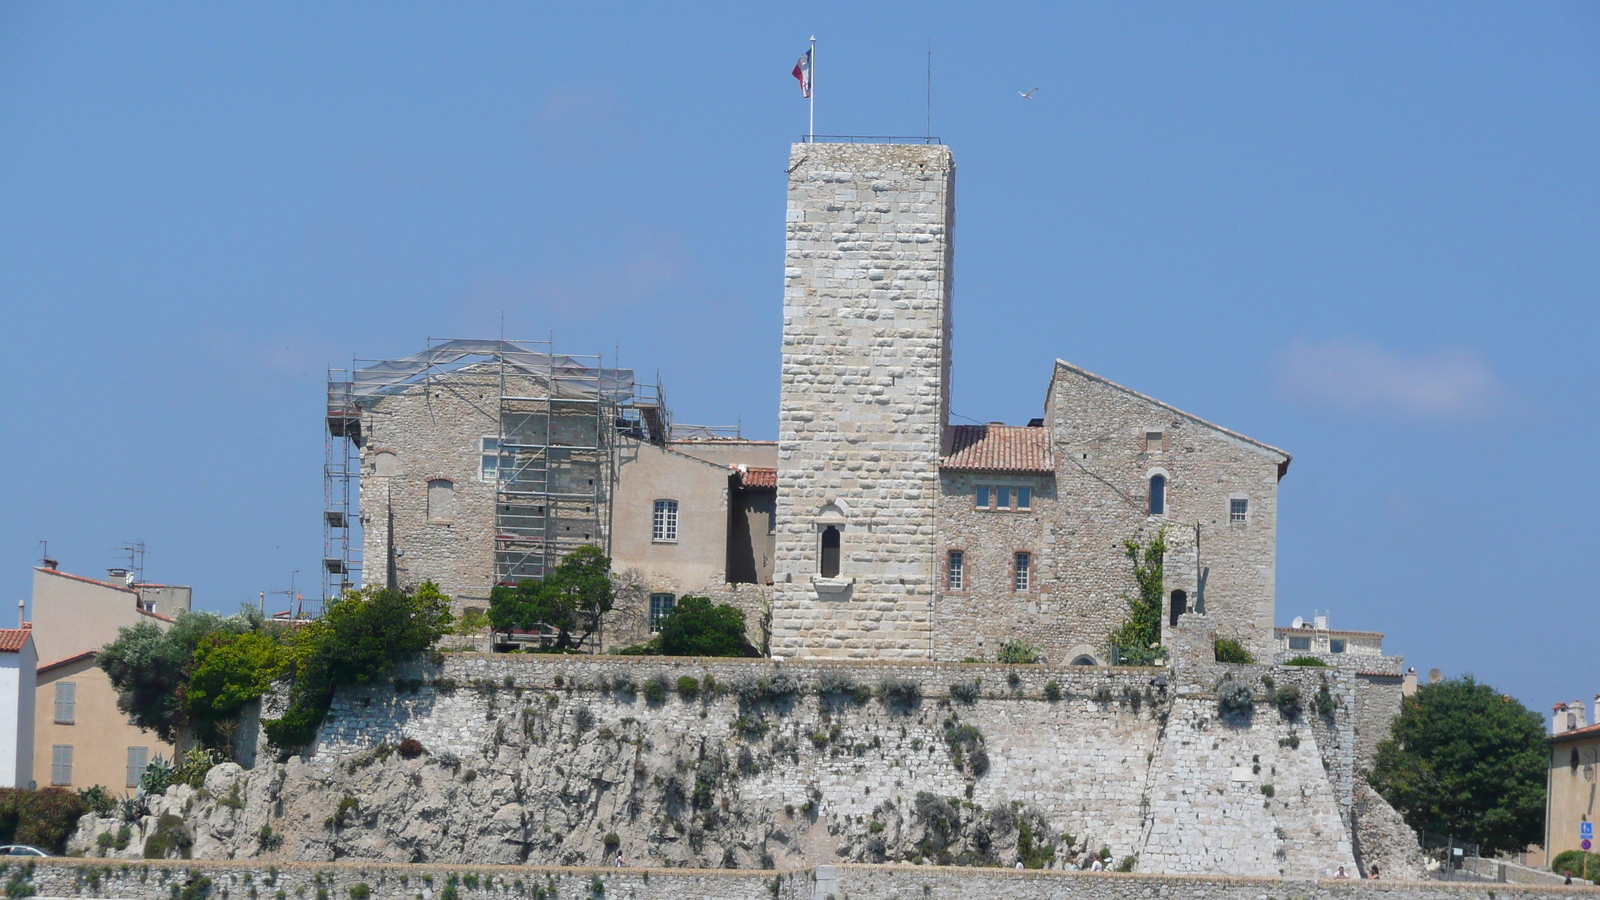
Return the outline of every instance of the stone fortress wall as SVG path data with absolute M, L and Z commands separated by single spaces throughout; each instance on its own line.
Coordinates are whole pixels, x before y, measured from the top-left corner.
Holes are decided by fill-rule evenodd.
M 948 417 L 955 168 L 949 149 L 943 146 L 823 144 L 805 143 L 791 149 L 787 218 L 776 528 L 773 654 L 782 657 L 929 657 L 933 654 L 932 605 L 937 563 L 934 539 L 940 445 Z M 830 526 L 840 534 L 840 577 L 819 575 L 822 537 Z
M 897 865 L 827 865 L 782 871 L 710 870 L 586 867 L 429 866 L 385 863 L 283 863 L 269 868 L 252 861 L 173 862 L 53 859 L 9 866 L 36 898 L 104 898 L 108 900 L 168 900 L 199 884 L 213 897 L 348 897 L 366 894 L 384 900 L 434 900 L 449 888 L 459 900 L 622 898 L 631 900 L 964 900 L 981 897 L 1008 900 L 1261 900 L 1281 895 L 1303 900 L 1559 900 L 1600 895 L 1600 888 L 1538 884 L 1333 880 L 1287 880 L 1274 878 L 1020 871 L 1012 869 L 937 868 Z
M 1092 849 L 1134 859 L 1138 871 L 1310 876 L 1381 860 L 1386 873 L 1401 874 L 1383 847 L 1357 847 L 1352 836 L 1356 711 L 1351 674 L 1336 670 L 1253 666 L 1182 666 L 1175 669 L 828 661 L 783 664 L 760 660 L 445 654 L 442 663 L 412 663 L 393 683 L 342 690 L 312 752 L 280 762 L 264 751 L 252 771 L 227 763 L 211 771 L 203 793 L 176 787 L 152 809 L 186 819 L 197 857 L 583 865 L 608 859 L 607 835 L 637 864 L 742 868 L 892 861 L 1010 864 L 1026 824 L 1035 846 L 1051 846 L 1055 868 Z M 1229 718 L 1218 712 L 1217 689 L 1224 680 L 1245 684 L 1257 698 L 1252 713 Z M 916 683 L 921 697 L 911 703 L 848 694 L 852 688 L 878 693 L 886 680 Z M 1301 703 L 1287 716 L 1271 703 L 1264 677 L 1300 687 Z M 108 818 L 78 832 L 74 845 L 91 851 L 121 824 Z M 138 857 L 155 815 L 137 826 L 124 855 Z M 394 751 L 407 738 L 428 751 L 410 760 Z M 1320 716 L 1313 699 L 1326 687 L 1331 708 Z M 353 807 L 348 825 L 333 825 L 345 804 Z

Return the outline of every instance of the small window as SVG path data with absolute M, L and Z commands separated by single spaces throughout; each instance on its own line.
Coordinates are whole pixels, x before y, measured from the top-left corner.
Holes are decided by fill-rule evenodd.
M 58 724 L 75 724 L 75 706 L 76 684 L 72 682 L 55 682 L 55 714 L 54 721 Z
M 1149 478 L 1149 493 L 1148 514 L 1152 516 L 1165 516 L 1165 493 L 1167 482 L 1166 475 L 1156 473 Z
M 1025 487 L 1019 487 L 1015 489 L 1017 501 L 1016 506 L 1019 509 L 1031 509 L 1031 488 Z
M 1186 591 L 1179 589 L 1172 592 L 1170 596 L 1170 607 L 1169 626 L 1177 626 L 1180 617 L 1187 611 L 1187 596 Z
M 51 773 L 51 785 L 71 785 L 73 774 L 73 745 L 53 745 L 52 750 Z
M 1336 654 L 1341 654 L 1345 652 L 1346 648 L 1346 642 L 1342 639 L 1330 639 L 1330 652 Z
M 964 552 L 960 550 L 952 550 L 948 552 L 947 571 L 947 591 L 963 591 L 964 577 Z
M 659 633 L 662 625 L 675 606 L 675 596 L 670 593 L 655 593 L 650 595 L 650 633 Z
M 652 538 L 654 542 L 676 542 L 678 538 L 678 500 L 656 500 L 654 505 Z
M 1146 450 L 1150 452 L 1162 452 L 1164 449 L 1164 432 L 1161 430 L 1146 430 L 1145 435 L 1145 442 Z
M 828 526 L 821 535 L 821 560 L 820 573 L 822 577 L 829 578 L 837 577 L 840 571 L 841 537 L 837 528 L 833 526 Z
M 500 455 L 499 450 L 499 441 L 497 437 L 483 437 L 481 443 L 480 480 L 486 482 L 494 482 L 498 480 Z
M 1014 591 L 1023 592 L 1030 590 L 1031 560 L 1031 554 L 1027 552 L 1016 552 L 1014 559 Z
M 1310 637 L 1290 637 L 1288 641 L 1289 649 L 1293 651 L 1310 651 Z
M 149 761 L 149 747 L 127 747 L 126 786 L 130 788 L 134 788 L 140 785 Z
M 1248 499 L 1244 498 L 1232 498 L 1230 501 L 1230 523 L 1243 523 L 1247 521 L 1248 511 Z
M 448 523 L 453 521 L 453 500 L 454 486 L 452 482 L 446 479 L 434 479 L 427 482 L 427 515 L 429 523 Z
M 974 496 L 974 506 L 978 509 L 985 509 L 990 508 L 990 488 L 987 486 L 976 486 Z

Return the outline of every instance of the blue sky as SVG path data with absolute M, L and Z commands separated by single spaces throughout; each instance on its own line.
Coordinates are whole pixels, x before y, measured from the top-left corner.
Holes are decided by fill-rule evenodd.
M 69 571 L 98 573 L 128 539 L 147 542 L 149 578 L 194 584 L 200 605 L 226 611 L 264 591 L 317 582 L 324 368 L 415 351 L 437 336 L 551 337 L 568 353 L 603 353 L 662 381 L 678 421 L 743 425 L 747 436 L 775 437 L 784 188 L 788 145 L 805 131 L 806 108 L 788 71 L 815 33 L 819 134 L 922 134 L 928 45 L 933 49 L 932 126 L 959 161 L 954 411 L 974 419 L 1020 423 L 1038 413 L 1057 356 L 1294 453 L 1280 501 L 1278 620 L 1330 610 L 1335 627 L 1382 631 L 1411 665 L 1475 674 L 1536 707 L 1596 693 L 1593 521 L 1582 448 L 1596 446 L 1600 262 L 1600 8 L 1592 4 L 842 4 L 103 4 L 0 4 L 0 304 L 11 334 L 0 430 L 0 583 L 25 598 L 41 538 Z

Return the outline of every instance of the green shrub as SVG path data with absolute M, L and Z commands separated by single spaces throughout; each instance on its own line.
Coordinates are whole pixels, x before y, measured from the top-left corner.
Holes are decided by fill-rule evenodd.
M 1299 687 L 1291 684 L 1279 688 L 1272 692 L 1271 699 L 1283 717 L 1290 720 L 1298 719 L 1301 712 L 1302 699 Z
M 642 692 L 644 697 L 648 703 L 657 704 L 664 702 L 671 687 L 671 683 L 666 675 L 662 673 L 655 673 L 644 685 Z
M 1325 718 L 1330 719 L 1334 716 L 1336 709 L 1336 703 L 1327 684 L 1323 682 L 1317 693 L 1315 703 L 1318 714 Z
M 1133 872 L 1136 862 L 1136 857 L 1133 855 L 1128 855 L 1122 859 L 1116 868 L 1117 872 Z
M 969 682 L 956 682 L 949 685 L 948 691 L 951 699 L 967 704 L 973 704 L 980 696 L 981 679 L 975 679 Z
M 915 681 L 897 676 L 887 676 L 880 680 L 878 688 L 878 697 L 887 706 L 911 707 L 916 704 L 921 697 L 920 685 Z
M 338 803 L 333 814 L 327 817 L 324 822 L 325 827 L 336 831 L 344 827 L 351 812 L 360 810 L 360 803 L 356 798 L 346 794 Z
M 1038 662 L 1039 652 L 1037 647 L 1025 641 L 1015 639 L 1003 643 L 997 654 L 997 661 L 1006 664 L 1032 664 Z
M 1256 660 L 1238 640 L 1225 638 L 1220 638 L 1214 641 L 1214 657 L 1216 662 L 1235 664 L 1253 664 Z
M 983 735 L 976 726 L 955 724 L 953 719 L 946 722 L 945 740 L 949 748 L 953 765 L 959 770 L 966 770 L 977 776 L 983 776 L 989 769 L 989 759 L 986 752 Z
M 1248 714 L 1253 708 L 1254 699 L 1249 686 L 1233 680 L 1224 680 L 1217 688 L 1217 698 L 1219 713 L 1224 716 L 1240 716 Z
M 175 770 L 174 766 L 158 755 L 148 763 L 141 779 L 140 788 L 145 795 L 156 796 L 164 794 L 167 788 L 174 782 Z
M 174 783 L 184 784 L 197 789 L 204 786 L 205 777 L 211 768 L 221 761 L 220 754 L 199 746 L 186 753 L 172 775 Z
M 746 625 L 744 613 L 736 607 L 726 604 L 714 606 L 708 598 L 689 595 L 679 598 L 660 626 L 660 644 L 662 654 L 670 656 L 718 657 L 760 656 L 746 641 Z
M 1055 680 L 1049 680 L 1044 687 L 1043 695 L 1046 700 L 1050 702 L 1058 702 L 1062 697 L 1062 691 L 1059 683 Z
M 733 689 L 745 703 L 783 703 L 793 700 L 801 691 L 802 686 L 798 680 L 788 674 L 779 672 L 773 675 L 742 679 Z
M 54 853 L 63 853 L 67 841 L 81 817 L 91 810 L 85 800 L 70 789 L 59 787 L 49 787 L 35 790 L 0 787 L 0 843 L 18 843 L 34 845 Z
M 363 882 L 350 886 L 348 889 L 349 896 L 354 900 L 369 900 L 371 893 L 371 889 L 369 885 Z
M 1124 553 L 1132 564 L 1132 573 L 1139 596 L 1128 598 L 1128 618 L 1114 631 L 1107 636 L 1107 644 L 1116 649 L 1113 664 L 1141 666 L 1155 665 L 1165 658 L 1165 649 L 1160 647 L 1162 602 L 1165 595 L 1164 580 L 1164 558 L 1166 550 L 1166 526 L 1161 526 L 1144 546 L 1135 539 L 1124 540 Z
M 660 636 L 656 635 L 645 643 L 631 646 L 617 650 L 613 655 L 630 656 L 658 656 L 663 655 Z
M 866 703 L 871 697 L 871 689 L 840 672 L 834 671 L 825 671 L 818 679 L 816 691 L 819 696 L 828 699 L 841 699 L 846 698 L 858 705 Z
M 1600 878 L 1600 854 L 1594 853 L 1586 853 L 1580 850 L 1568 850 L 1556 855 L 1551 862 L 1551 871 L 1557 874 L 1570 873 L 1577 877 L 1583 877 L 1586 870 L 1590 879 Z
M 193 838 L 181 818 L 168 812 L 158 819 L 156 828 L 147 838 L 142 852 L 145 859 L 163 859 L 175 852 L 184 859 L 190 858 L 193 844 Z
M 95 815 L 104 817 L 112 815 L 116 808 L 116 800 L 104 786 L 96 784 L 90 787 L 78 790 L 78 795 Z
M 1319 658 L 1311 656 L 1301 656 L 1292 658 L 1283 663 L 1283 665 L 1292 666 L 1300 666 L 1327 667 L 1327 663 Z
M 555 651 L 581 650 L 598 629 L 603 618 L 614 606 L 615 590 L 610 577 L 610 558 L 594 546 L 582 546 L 569 553 L 540 580 L 524 579 L 514 586 L 502 585 L 492 587 L 488 615 L 495 629 L 502 631 L 519 630 L 539 626 L 552 626 L 557 632 Z
M 698 679 L 693 676 L 686 675 L 678 677 L 677 684 L 677 690 L 680 698 L 686 702 L 694 700 L 698 695 L 700 687 Z
M 1269 798 L 1275 796 L 1275 787 L 1271 784 L 1265 784 L 1260 787 L 1261 794 Z

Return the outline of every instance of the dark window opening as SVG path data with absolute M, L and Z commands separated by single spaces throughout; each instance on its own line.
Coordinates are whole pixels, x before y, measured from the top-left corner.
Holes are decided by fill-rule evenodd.
M 1187 611 L 1187 595 L 1185 590 L 1174 590 L 1171 594 L 1170 615 L 1169 626 L 1176 626 L 1181 615 Z
M 1148 514 L 1154 516 L 1160 516 L 1165 514 L 1165 491 L 1167 479 L 1164 475 L 1157 474 L 1150 476 L 1149 485 L 1149 497 Z
M 821 538 L 821 576 L 829 578 L 838 576 L 840 568 L 840 534 L 837 528 L 829 525 L 823 532 Z

